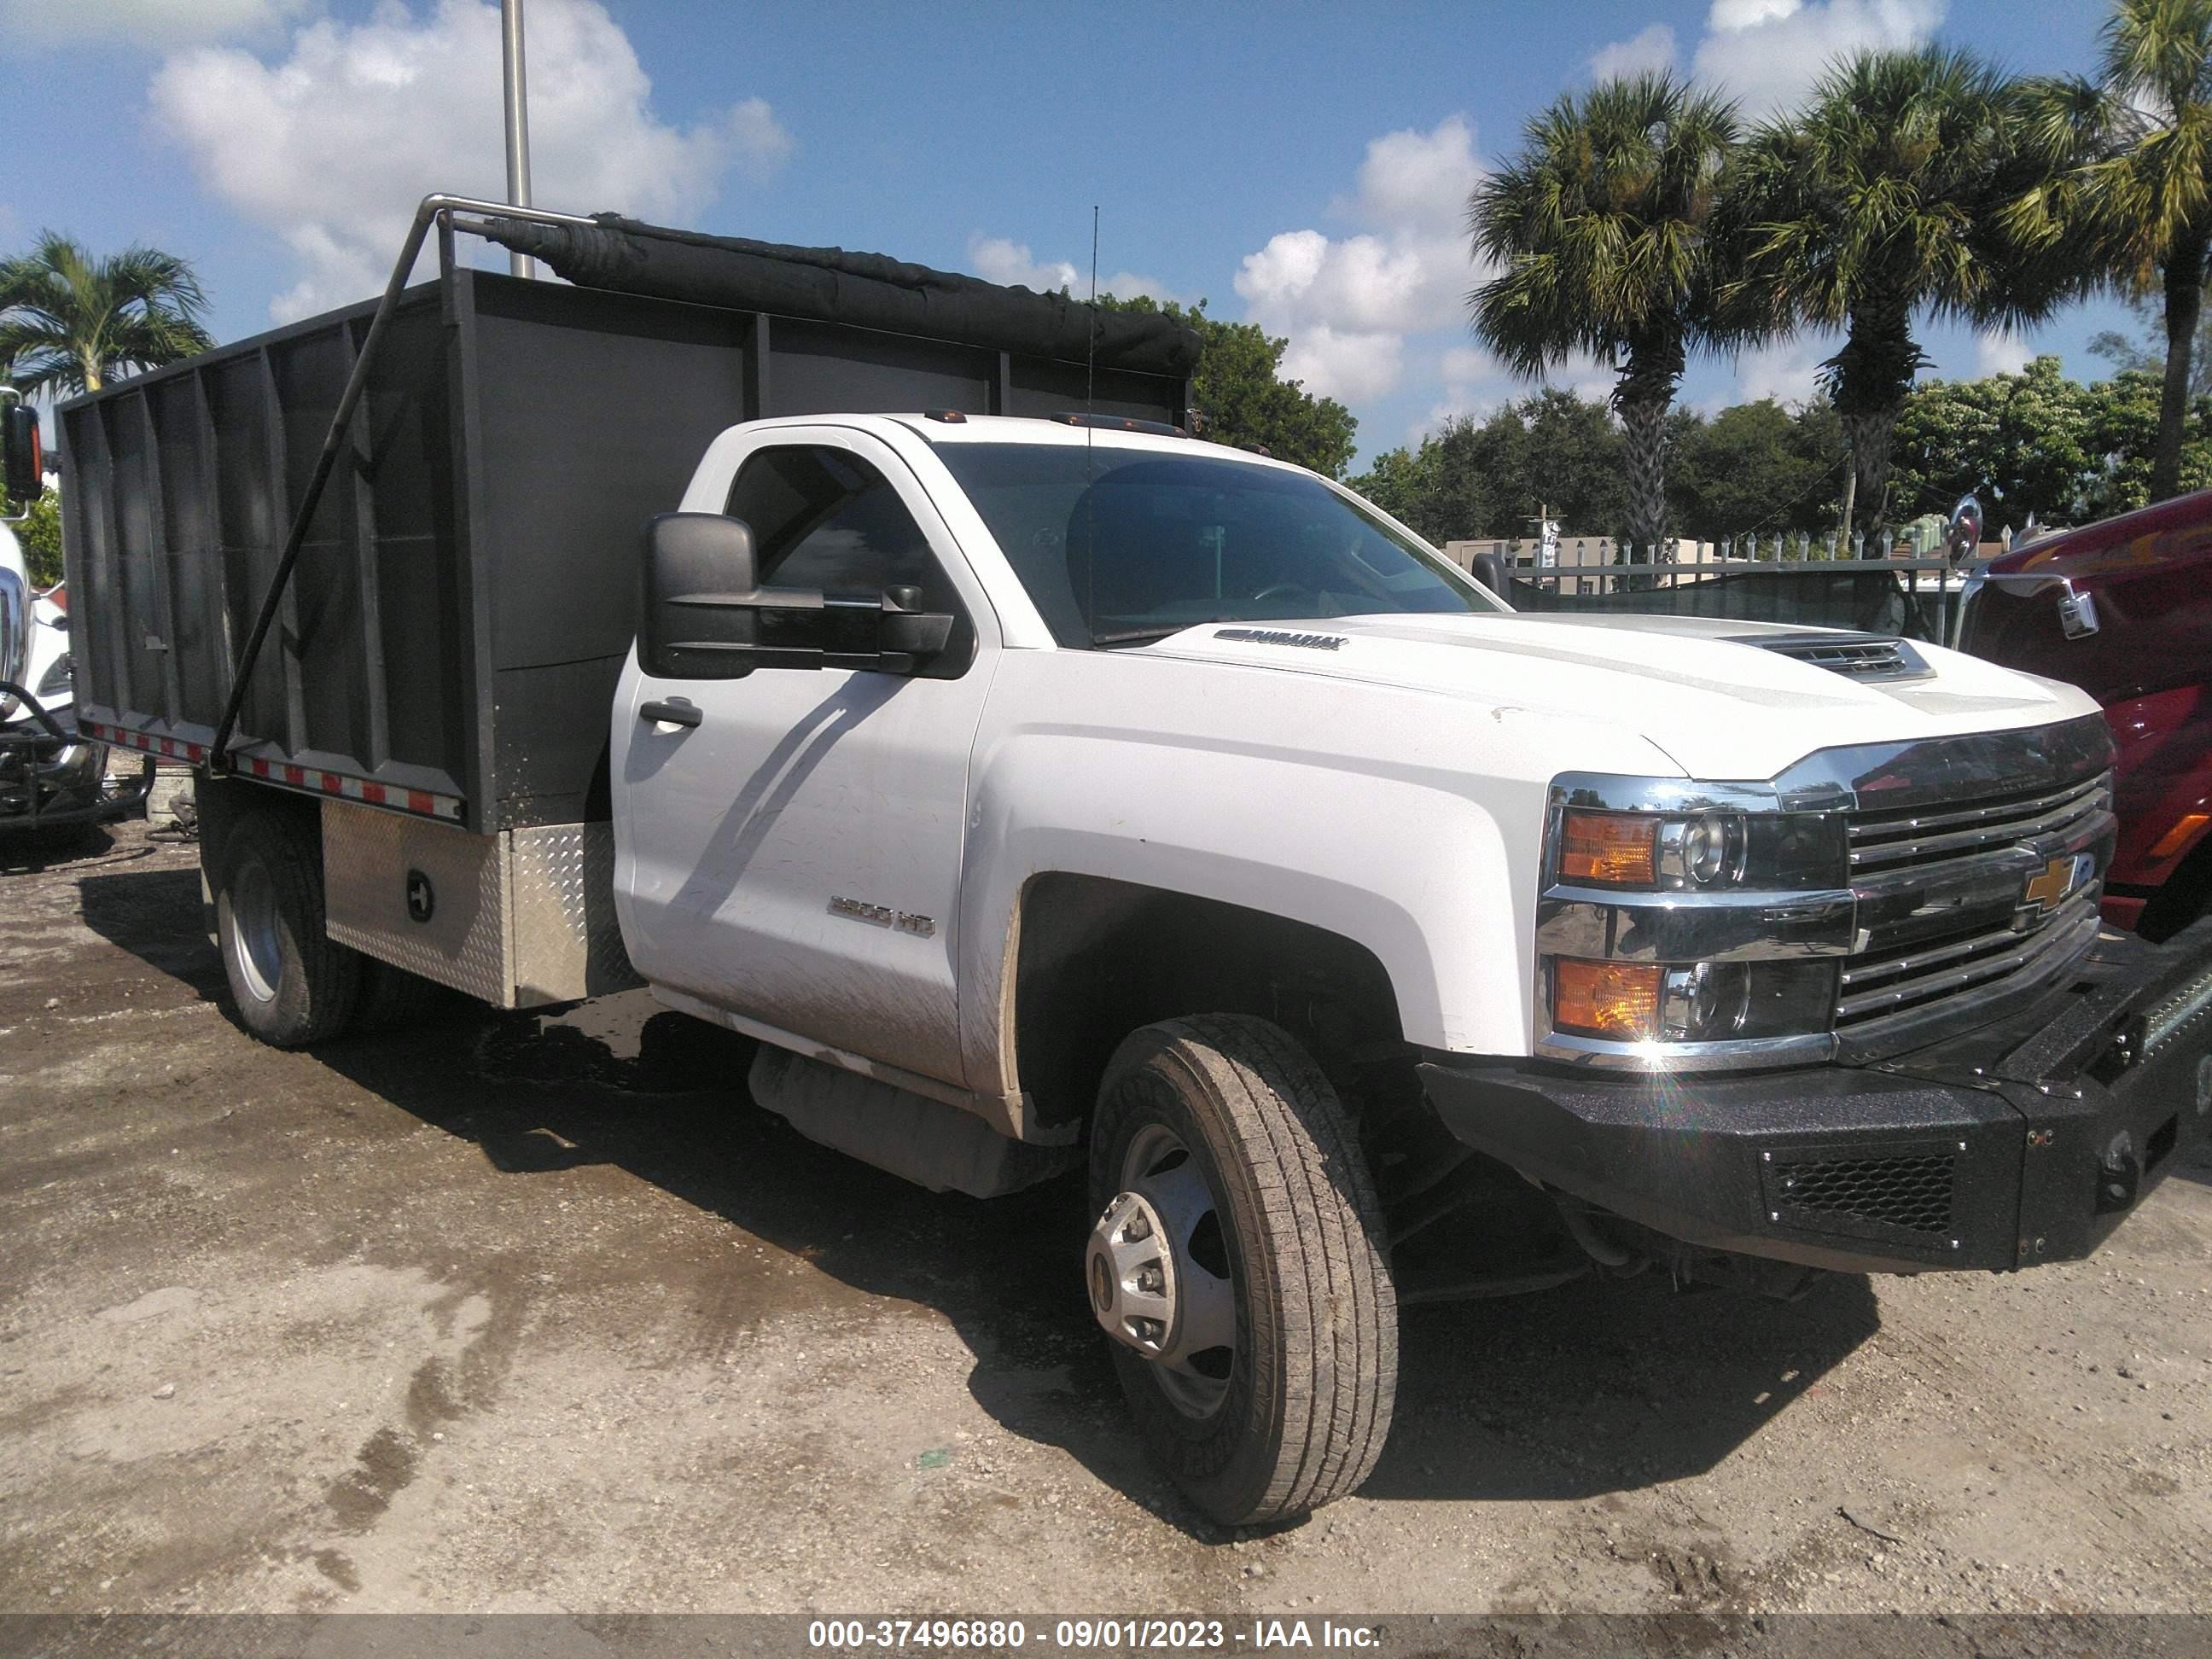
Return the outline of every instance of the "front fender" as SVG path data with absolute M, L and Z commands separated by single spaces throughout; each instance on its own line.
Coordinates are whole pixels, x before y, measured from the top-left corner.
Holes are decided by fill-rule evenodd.
M 2116 744 L 2115 809 L 2120 821 L 2119 840 L 2108 879 L 2117 884 L 2148 888 L 2164 884 L 2212 828 L 2212 687 L 2199 685 L 2177 688 L 2114 703 L 2105 713 Z
M 962 1042 L 970 1086 L 1014 1093 L 1012 979 L 1019 904 L 1032 878 L 1051 872 L 1106 878 L 1243 907 L 1343 935 L 1373 953 L 1389 976 L 1406 1040 L 1425 1047 L 1498 1055 L 1528 1053 L 1535 885 L 1547 788 L 1565 755 L 1595 770 L 1670 774 L 1678 769 L 1647 742 L 1626 732 L 1422 691 L 1132 653 L 1007 653 L 990 696 L 971 769 L 969 855 L 962 888 Z

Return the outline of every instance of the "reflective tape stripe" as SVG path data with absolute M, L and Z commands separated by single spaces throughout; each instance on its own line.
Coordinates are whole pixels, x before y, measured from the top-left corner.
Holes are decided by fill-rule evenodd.
M 93 722 L 81 722 L 83 731 L 96 738 L 163 757 L 182 760 L 197 763 L 205 759 L 205 746 L 179 739 L 162 738 Z
M 377 782 L 351 775 L 256 757 L 241 761 L 241 769 L 256 777 L 308 790 L 455 822 L 461 818 L 463 804 L 459 798 Z M 208 757 L 205 745 L 179 739 L 163 738 L 98 722 L 83 721 L 82 729 L 95 738 L 153 755 L 200 763 Z

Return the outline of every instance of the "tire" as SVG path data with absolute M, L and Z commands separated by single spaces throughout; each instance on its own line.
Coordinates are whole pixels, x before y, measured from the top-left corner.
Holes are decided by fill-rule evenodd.
M 264 810 L 243 815 L 230 826 L 223 840 L 216 902 L 218 940 L 234 1006 L 240 1024 L 258 1040 L 279 1048 L 299 1048 L 334 1038 L 349 1029 L 358 1006 L 363 984 L 363 957 L 326 937 L 319 830 L 314 818 Z
M 1091 1188 L 1098 1220 L 1085 1261 L 1094 1312 L 1107 1328 L 1127 1404 L 1152 1455 L 1204 1513 L 1225 1526 L 1261 1526 L 1290 1520 L 1357 1489 L 1371 1472 L 1389 1432 L 1396 1387 L 1397 1322 L 1381 1210 L 1352 1121 L 1315 1061 L 1280 1028 L 1251 1017 L 1212 1014 L 1144 1027 L 1121 1043 L 1105 1072 L 1091 1141 Z M 1145 1323 L 1145 1308 L 1158 1309 L 1160 1235 L 1172 1244 L 1173 1317 Z M 1229 1351 L 1195 1344 L 1233 1328 Z

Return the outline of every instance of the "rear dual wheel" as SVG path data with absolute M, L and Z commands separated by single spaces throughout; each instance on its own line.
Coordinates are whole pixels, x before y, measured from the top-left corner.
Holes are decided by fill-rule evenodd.
M 312 815 L 264 809 L 238 817 L 222 838 L 215 881 L 218 941 L 232 999 L 242 1025 L 258 1039 L 280 1048 L 301 1048 L 348 1033 L 379 1030 L 418 1023 L 436 1014 L 444 994 L 434 982 L 366 956 L 327 937 L 319 820 Z
M 222 838 L 216 888 L 217 934 L 226 975 L 240 1021 L 254 1036 L 276 1047 L 297 1048 L 332 1038 L 349 1028 L 360 1002 L 364 980 L 362 956 L 326 937 L 319 825 L 313 816 L 263 810 L 239 817 Z
M 1351 1116 L 1314 1060 L 1280 1028 L 1249 1016 L 1213 1015 L 1148 1025 L 1124 1042 L 1107 1069 L 1092 1132 L 1090 1180 L 1097 1215 L 1085 1265 L 1094 1312 L 1109 1337 L 1124 1395 L 1151 1453 L 1200 1509 L 1224 1525 L 1261 1525 L 1290 1519 L 1356 1489 L 1371 1471 L 1389 1431 L 1396 1382 L 1396 1311 L 1379 1205 Z

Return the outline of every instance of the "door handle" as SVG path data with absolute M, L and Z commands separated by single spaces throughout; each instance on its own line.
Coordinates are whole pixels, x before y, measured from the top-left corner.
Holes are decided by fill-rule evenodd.
M 696 728 L 702 723 L 702 712 L 690 701 L 678 698 L 664 701 L 658 700 L 643 702 L 637 707 L 638 717 L 641 720 Z

